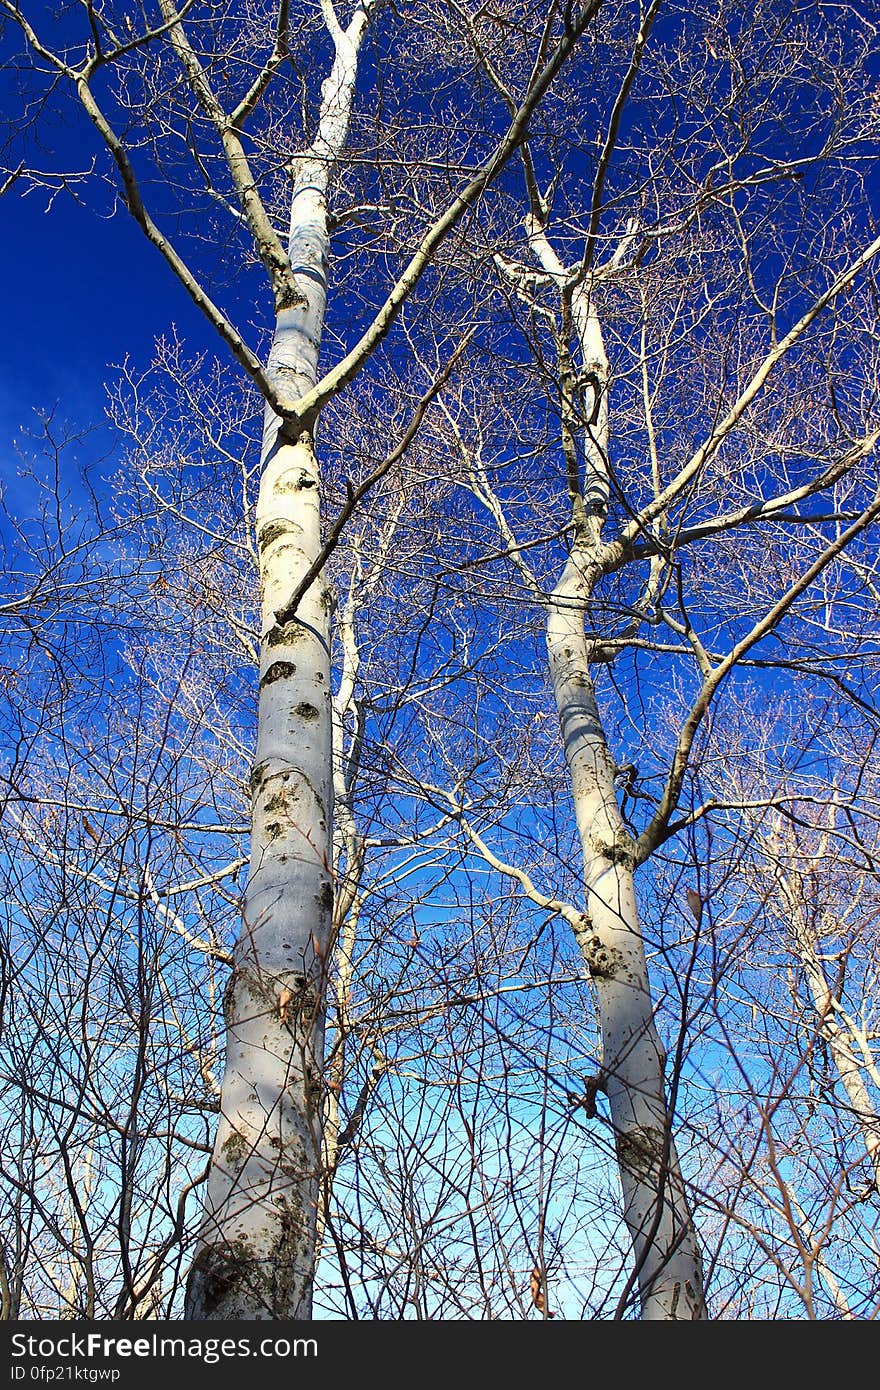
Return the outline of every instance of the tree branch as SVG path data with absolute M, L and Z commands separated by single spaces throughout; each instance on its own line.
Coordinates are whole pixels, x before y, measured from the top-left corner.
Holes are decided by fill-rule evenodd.
M 833 485 L 859 462 L 870 454 L 880 440 L 880 428 L 865 436 L 844 455 L 809 482 L 776 497 L 759 501 L 738 510 L 682 530 L 672 539 L 646 537 L 631 548 L 626 558 L 642 559 L 654 555 L 668 555 L 669 551 L 737 528 L 750 522 L 775 519 L 807 524 L 835 518 L 785 515 L 785 509 Z
M 666 510 L 670 504 L 714 456 L 759 394 L 772 373 L 815 320 L 880 252 L 880 237 L 877 237 L 848 267 L 837 276 L 829 288 L 820 295 L 785 336 L 768 353 L 723 420 L 715 427 L 707 441 L 698 448 L 672 481 L 626 527 L 617 541 L 611 543 L 610 550 L 628 553 L 636 537 L 645 532 L 651 521 Z
M 418 402 L 412 418 L 398 445 L 369 476 L 350 492 L 334 523 L 331 531 L 319 554 L 311 564 L 287 602 L 274 612 L 276 620 L 281 627 L 294 619 L 301 599 L 322 572 L 329 557 L 335 549 L 349 519 L 362 500 L 371 490 L 404 455 L 416 437 L 426 411 L 448 380 L 458 360 L 471 341 L 474 332 L 469 332 L 460 342 L 444 367 Z
M 858 536 L 867 529 L 880 514 L 880 491 L 856 522 L 838 537 L 783 595 L 773 607 L 729 653 L 704 681 L 701 691 L 681 730 L 666 786 L 655 816 L 636 842 L 635 863 L 641 865 L 670 834 L 669 821 L 678 803 L 695 736 L 721 683 L 746 653 L 774 628 L 790 609 L 798 597 L 807 590 L 820 573 Z
M 299 422 L 317 413 L 329 399 L 353 379 L 369 355 L 384 338 L 396 319 L 402 306 L 419 283 L 435 252 L 449 233 L 491 184 L 526 137 L 531 116 L 583 33 L 601 9 L 603 0 L 587 0 L 570 32 L 565 35 L 550 58 L 535 78 L 507 131 L 492 154 L 464 191 L 458 195 L 428 231 L 372 322 L 353 349 L 287 412 Z

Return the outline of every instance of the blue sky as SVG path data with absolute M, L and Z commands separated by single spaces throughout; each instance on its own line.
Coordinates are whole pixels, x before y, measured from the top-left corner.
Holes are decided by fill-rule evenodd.
M 0 480 L 13 494 L 17 461 L 11 442 L 34 423 L 34 409 L 56 410 L 59 417 L 80 428 L 101 422 L 105 408 L 108 367 L 129 355 L 139 368 L 149 364 L 154 339 L 175 323 L 187 338 L 205 339 L 204 323 L 159 256 L 122 208 L 112 218 L 102 217 L 62 192 L 47 212 L 48 194 L 37 188 L 23 197 L 19 183 L 0 202 L 0 241 L 3 251 L 3 331 L 0 340 Z

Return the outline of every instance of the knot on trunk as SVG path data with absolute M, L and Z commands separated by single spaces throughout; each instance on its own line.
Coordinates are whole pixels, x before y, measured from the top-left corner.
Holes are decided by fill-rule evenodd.
M 603 942 L 599 935 L 583 936 L 580 943 L 582 954 L 594 979 L 609 980 L 614 978 L 619 961 L 619 953 L 612 947 Z

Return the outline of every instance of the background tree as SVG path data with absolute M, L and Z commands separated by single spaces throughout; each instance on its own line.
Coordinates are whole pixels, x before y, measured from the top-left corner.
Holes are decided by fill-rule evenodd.
M 805 14 L 796 25 L 770 5 L 744 22 L 738 7 L 718 15 L 709 40 L 705 14 L 685 22 L 674 56 L 652 30 L 661 7 L 651 4 L 639 16 L 606 23 L 596 50 L 595 154 L 532 138 L 523 151 L 524 235 L 517 257 L 484 246 L 484 259 L 523 306 L 522 334 L 534 357 L 535 384 L 558 419 L 559 481 L 569 493 L 568 554 L 559 577 L 531 562 L 561 504 L 546 492 L 532 511 L 521 500 L 534 485 L 536 448 L 511 462 L 511 438 L 541 439 L 540 414 L 514 432 L 509 411 L 481 411 L 470 395 L 448 414 L 450 449 L 459 451 L 466 485 L 495 524 L 495 546 L 462 538 L 472 564 L 502 563 L 524 599 L 546 612 L 549 675 L 571 782 L 587 892 L 586 913 L 535 887 L 515 857 L 492 852 L 468 815 L 460 781 L 451 797 L 466 835 L 494 868 L 520 882 L 532 900 L 569 920 L 595 982 L 602 1033 L 600 1067 L 590 1089 L 607 1091 L 645 1317 L 702 1316 L 702 1272 L 663 1093 L 666 1049 L 656 1032 L 632 877 L 674 834 L 730 805 L 717 799 L 680 811 L 702 725 L 718 692 L 745 658 L 775 664 L 765 643 L 796 618 L 799 601 L 850 546 L 857 546 L 880 513 L 875 477 L 861 468 L 878 443 L 870 296 L 848 312 L 838 304 L 880 250 L 867 225 L 854 246 L 851 222 L 833 254 L 829 197 L 848 207 L 872 115 L 870 98 L 841 106 L 826 85 L 827 72 L 844 55 L 831 44 L 818 82 L 813 59 L 818 34 Z M 658 666 L 613 680 L 628 727 L 609 748 L 609 731 L 621 716 L 599 709 L 594 672 L 613 663 L 618 674 L 626 651 L 691 662 L 698 685 L 683 697 L 668 752 L 630 706 L 658 681 Z M 470 31 L 488 82 L 511 105 L 503 52 L 475 22 Z M 730 535 L 745 599 L 737 602 L 718 571 Z M 491 823 L 509 840 L 511 782 L 506 766 Z M 474 747 L 482 805 L 494 726 Z M 677 127 L 641 115 L 665 99 L 676 112 Z M 692 887 L 687 894 L 691 915 L 701 927 L 704 897 Z M 611 445 L 614 397 L 622 398 L 621 438 Z M 562 260 L 547 230 L 556 223 L 559 243 L 575 250 Z M 824 197 L 825 218 L 814 230 L 809 213 Z M 603 322 L 615 336 L 615 371 L 605 341 Z M 799 505 L 825 495 L 825 513 Z M 778 561 L 768 575 L 765 556 L 773 541 Z M 799 371 L 785 371 L 797 351 Z

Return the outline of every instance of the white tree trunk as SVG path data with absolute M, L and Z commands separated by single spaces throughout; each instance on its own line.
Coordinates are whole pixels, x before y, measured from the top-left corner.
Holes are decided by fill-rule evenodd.
M 267 409 L 256 525 L 260 565 L 262 620 L 257 749 L 251 781 L 252 807 L 251 857 L 242 924 L 226 998 L 227 1050 L 220 1113 L 199 1245 L 188 1282 L 186 1316 L 196 1319 L 308 1319 L 310 1315 L 322 1152 L 324 1010 L 333 900 L 330 645 L 330 592 L 320 577 L 307 588 L 292 619 L 281 624 L 276 619 L 321 553 L 320 478 L 311 422 L 305 422 L 295 439 L 285 436 L 280 419 Z M 341 30 L 330 5 L 322 7 L 337 50 L 333 68 L 323 87 L 318 137 L 296 164 L 288 255 L 298 295 L 280 306 L 268 369 L 284 395 L 301 397 L 315 385 L 326 302 L 329 249 L 326 196 L 329 177 L 347 139 L 359 47 L 372 5 L 363 0 L 346 31 Z
M 643 1319 L 696 1319 L 705 1317 L 701 1259 L 672 1138 L 664 1088 L 664 1050 L 655 1026 L 646 960 L 638 915 L 633 872 L 633 843 L 620 817 L 614 784 L 615 767 L 604 737 L 590 673 L 583 618 L 592 578 L 585 554 L 574 551 L 551 598 L 547 637 L 551 679 L 559 717 L 583 857 L 587 907 L 577 941 L 596 988 L 602 1036 L 602 1085 L 608 1097 L 624 1200 L 624 1214 L 636 1261 Z
M 873 1063 L 866 1033 L 860 1040 L 857 1031 L 842 1008 L 828 979 L 817 945 L 816 936 L 806 919 L 796 877 L 787 875 L 779 862 L 773 874 L 790 924 L 794 949 L 800 960 L 816 1013 L 820 1035 L 827 1045 L 848 1099 L 853 1119 L 858 1126 L 872 1170 L 874 1187 L 880 1194 L 880 1118 L 872 1102 L 864 1077 L 866 1066 Z M 779 854 L 780 836 L 767 843 Z M 859 899 L 855 884 L 853 891 L 854 902 Z
M 533 254 L 560 286 L 563 307 L 569 294 L 571 323 L 580 349 L 580 367 L 576 372 L 564 343 L 559 353 L 562 438 L 573 510 L 574 541 L 566 566 L 549 600 L 547 630 L 548 659 L 583 858 L 587 909 L 576 937 L 596 989 L 602 1038 L 602 1086 L 608 1097 L 624 1201 L 624 1215 L 632 1244 L 644 1320 L 692 1320 L 706 1317 L 701 1257 L 672 1137 L 664 1084 L 665 1053 L 654 1023 L 651 993 L 634 885 L 635 846 L 621 819 L 614 783 L 616 769 L 604 735 L 589 667 L 601 644 L 586 637 L 585 622 L 594 585 L 602 573 L 602 532 L 610 497 L 608 389 L 610 370 L 590 281 L 567 273 L 550 245 L 540 221 L 533 216 L 526 222 Z

